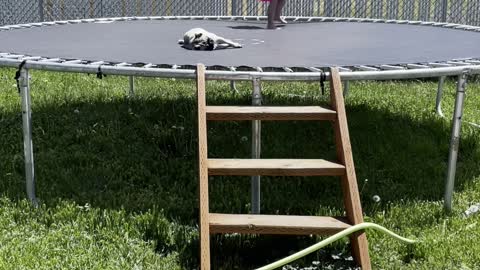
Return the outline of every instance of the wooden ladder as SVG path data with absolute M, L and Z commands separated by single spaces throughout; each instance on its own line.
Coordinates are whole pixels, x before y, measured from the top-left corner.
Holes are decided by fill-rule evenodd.
M 330 68 L 331 109 L 318 106 L 277 107 L 257 106 L 206 106 L 205 87 L 205 67 L 199 63 L 196 74 L 197 82 L 198 116 L 200 223 L 200 244 L 201 270 L 210 270 L 210 234 L 221 233 L 268 234 L 309 235 L 309 234 L 330 235 L 363 222 L 362 211 L 354 167 L 341 84 L 338 68 Z M 232 214 L 209 213 L 208 178 L 212 175 L 237 175 L 250 176 L 259 175 L 282 176 L 340 176 L 342 185 L 346 217 L 296 216 Z M 323 120 L 332 121 L 335 133 L 338 163 L 331 162 L 323 159 L 209 159 L 207 149 L 207 120 L 228 121 L 253 120 Z M 368 251 L 367 237 L 363 231 L 350 236 L 353 255 L 357 263 L 364 269 L 371 269 Z

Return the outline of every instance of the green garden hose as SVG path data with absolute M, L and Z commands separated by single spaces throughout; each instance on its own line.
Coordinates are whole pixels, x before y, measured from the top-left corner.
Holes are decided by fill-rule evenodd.
M 298 259 L 305 256 L 326 246 L 348 235 L 360 230 L 369 229 L 374 229 L 380 231 L 393 237 L 401 241 L 412 244 L 418 241 L 413 240 L 402 237 L 387 229 L 379 225 L 372 223 L 365 222 L 353 226 L 338 233 L 329 237 L 326 239 L 318 243 L 298 252 L 287 257 L 265 266 L 261 267 L 255 270 L 271 270 L 282 266 Z

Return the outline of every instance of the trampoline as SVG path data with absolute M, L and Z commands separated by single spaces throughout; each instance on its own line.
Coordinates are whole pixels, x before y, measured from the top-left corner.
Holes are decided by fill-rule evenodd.
M 201 62 L 208 67 L 206 77 L 212 80 L 231 80 L 233 87 L 236 80 L 249 80 L 253 82 L 252 104 L 261 106 L 261 80 L 289 81 L 319 81 L 327 67 L 338 66 L 345 84 L 352 80 L 371 80 L 438 77 L 437 111 L 441 114 L 440 106 L 443 81 L 446 76 L 457 76 L 458 80 L 445 191 L 445 207 L 450 209 L 454 182 L 466 79 L 468 74 L 480 74 L 480 28 L 473 26 L 430 22 L 343 18 L 303 17 L 287 17 L 288 25 L 274 30 L 265 30 L 265 17 L 202 17 L 131 17 L 61 21 L 26 24 L 0 27 L 0 66 L 19 67 L 19 87 L 22 98 L 23 122 L 27 192 L 30 199 L 35 202 L 35 184 L 31 128 L 30 91 L 27 77 L 29 69 L 71 72 L 106 74 L 130 76 L 132 93 L 134 76 L 194 78 L 194 65 Z M 209 51 L 188 51 L 176 44 L 186 31 L 196 26 L 243 44 L 244 48 Z M 259 121 L 253 123 L 252 156 L 260 157 L 260 138 L 261 126 Z M 252 179 L 252 211 L 258 213 L 260 209 L 259 176 Z
M 341 22 L 292 22 L 286 27 L 279 28 L 275 31 L 267 30 L 263 21 L 234 20 L 139 20 L 117 21 L 112 20 L 89 23 L 54 25 L 47 27 L 36 27 L 0 32 L 0 51 L 25 55 L 65 59 L 79 59 L 92 62 L 101 61 L 112 63 L 151 63 L 155 65 L 191 65 L 200 62 L 208 66 L 237 67 L 241 66 L 258 67 L 318 67 L 341 66 L 351 67 L 358 66 L 421 63 L 448 61 L 453 59 L 480 58 L 480 33 L 443 27 L 423 26 L 409 24 Z M 188 51 L 177 45 L 176 41 L 183 37 L 183 33 L 194 27 L 201 27 L 218 35 L 240 42 L 244 48 L 234 50 L 219 50 L 212 52 Z

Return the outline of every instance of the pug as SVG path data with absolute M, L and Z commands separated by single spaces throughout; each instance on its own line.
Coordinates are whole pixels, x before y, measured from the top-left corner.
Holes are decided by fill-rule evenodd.
M 177 42 L 184 48 L 190 50 L 209 50 L 209 51 L 217 49 L 234 48 L 241 48 L 242 46 L 241 44 L 217 35 L 213 33 L 209 32 L 202 28 L 193 28 L 185 33 L 183 39 L 181 39 Z

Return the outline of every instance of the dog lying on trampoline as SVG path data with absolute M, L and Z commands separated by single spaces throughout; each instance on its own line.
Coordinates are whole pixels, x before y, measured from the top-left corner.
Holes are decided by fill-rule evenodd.
M 193 28 L 184 34 L 183 40 L 180 39 L 178 42 L 183 48 L 190 50 L 211 50 L 231 48 L 241 48 L 242 46 L 241 44 L 217 35 L 213 33 L 209 32 L 204 29 L 200 28 Z

